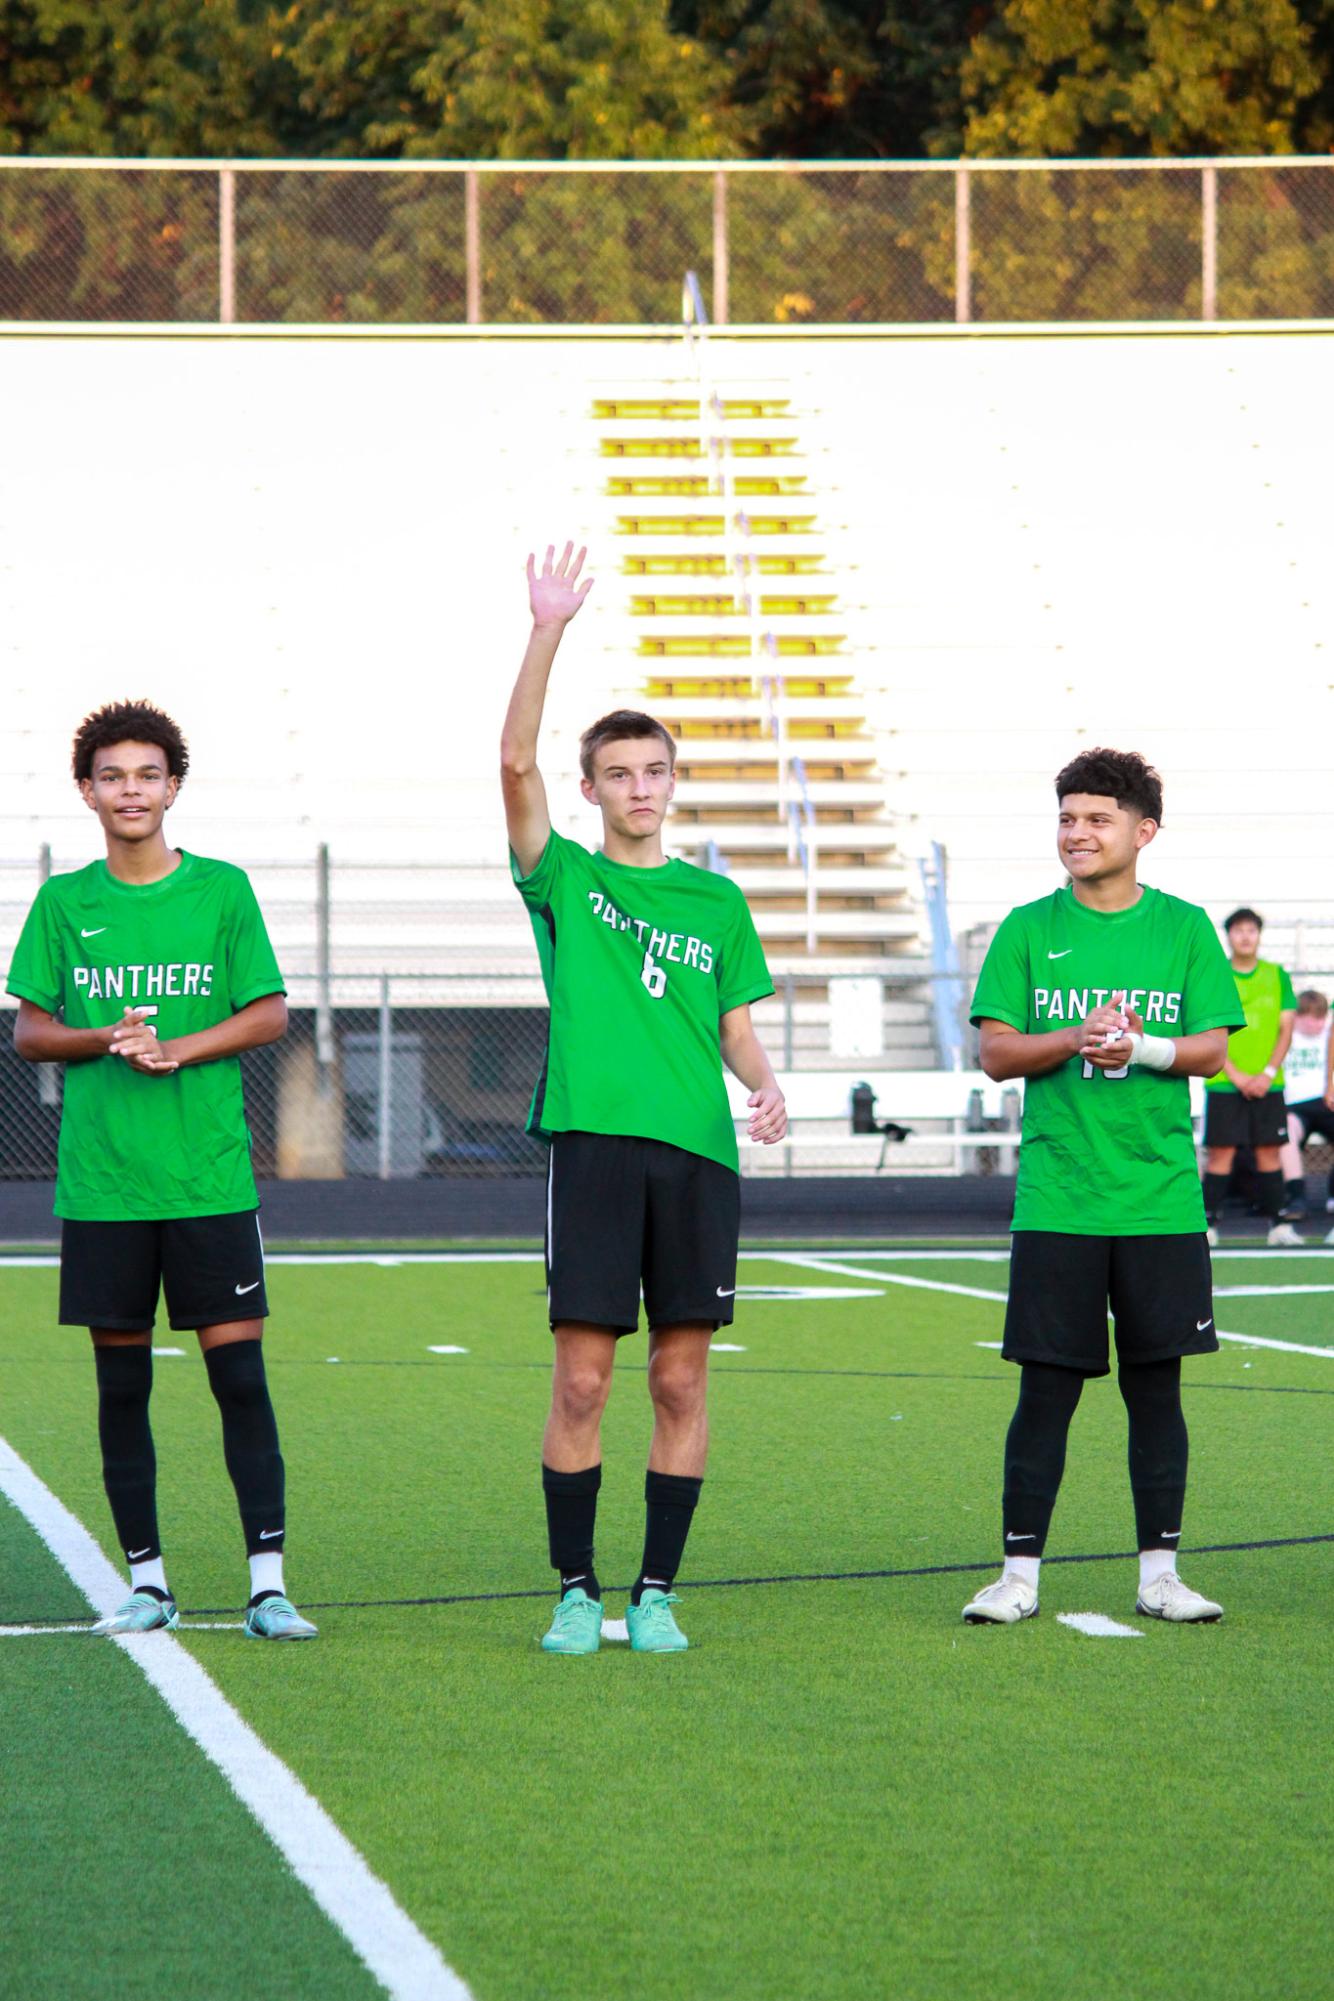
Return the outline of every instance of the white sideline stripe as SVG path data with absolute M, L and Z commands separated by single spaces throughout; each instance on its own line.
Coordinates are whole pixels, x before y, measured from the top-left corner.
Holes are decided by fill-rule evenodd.
M 1144 1637 L 1141 1629 L 1123 1624 L 1099 1613 L 1059 1613 L 1056 1621 L 1090 1636 L 1107 1637 Z
M 471 2001 L 468 1989 L 402 1909 L 321 1806 L 280 1759 L 262 1743 L 190 1654 L 166 1632 L 113 1639 L 135 1662 L 186 1731 L 221 1773 L 319 1906 L 394 2001 Z M 46 1486 L 7 1441 L 0 1437 L 0 1490 L 21 1513 L 100 1616 L 112 1611 L 124 1595 L 124 1582 L 82 1524 Z
M 1334 1284 L 1317 1285 L 1279 1285 L 1214 1287 L 1214 1298 L 1273 1297 L 1296 1295 L 1316 1295 L 1334 1293 Z
M 1006 1294 L 905 1274 L 882 1271 L 874 1272 L 832 1259 L 809 1255 L 787 1254 L 775 1260 L 818 1272 L 868 1279 L 875 1279 L 882 1283 L 957 1295 L 992 1302 L 1005 1303 Z
M 0 1625 L 0 1638 L 77 1633 L 88 1635 L 89 1628 L 86 1622 L 81 1624 L 31 1625 Z M 191 1633 L 206 1631 L 243 1631 L 243 1621 L 224 1622 L 182 1621 L 178 1631 Z
M 1216 1327 L 1214 1332 L 1220 1341 L 1234 1342 L 1248 1347 L 1273 1349 L 1283 1352 L 1302 1354 L 1325 1359 L 1334 1359 L 1334 1348 L 1302 1344 L 1266 1337 L 1225 1331 Z
M 392 1268 L 400 1266 L 542 1264 L 544 1254 L 531 1252 L 271 1253 L 266 1254 L 267 1266 L 373 1266 Z M 860 1259 L 896 1262 L 945 1262 L 1004 1263 L 1009 1261 L 1010 1250 L 940 1249 L 903 1251 L 873 1248 L 855 1253 Z M 1334 1256 L 1334 1249 L 1315 1246 L 1298 1249 L 1216 1249 L 1211 1252 L 1212 1261 L 1231 1260 L 1292 1262 Z M 0 1269 L 59 1269 L 57 1254 L 9 1254 L 0 1250 Z M 753 1262 L 789 1262 L 791 1254 L 767 1249 L 740 1251 L 740 1259 Z M 841 1252 L 811 1252 L 814 1257 L 839 1257 Z M 883 1279 L 885 1273 L 862 1274 Z

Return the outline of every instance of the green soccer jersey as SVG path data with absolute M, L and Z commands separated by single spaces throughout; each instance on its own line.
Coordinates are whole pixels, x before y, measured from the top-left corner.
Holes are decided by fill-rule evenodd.
M 706 1157 L 736 1171 L 739 1157 L 720 1060 L 719 1015 L 773 993 L 772 983 L 745 899 L 731 880 L 675 859 L 653 868 L 628 867 L 552 832 L 537 867 L 525 878 L 511 856 L 514 879 L 533 923 L 550 1010 L 547 1058 L 534 1095 L 528 1129 L 545 1137 L 568 1130 L 652 1138 Z
M 1282 1012 L 1296 1009 L 1295 995 L 1288 972 L 1276 963 L 1259 960 L 1248 974 L 1230 967 L 1245 1024 L 1229 1037 L 1227 1057 L 1244 1075 L 1260 1075 L 1269 1061 L 1280 1031 Z M 1237 1088 L 1222 1070 L 1205 1083 L 1209 1091 L 1234 1092 Z M 1269 1090 L 1284 1091 L 1284 1071 L 1278 1068 Z
M 1207 914 L 1199 908 L 1147 886 L 1129 910 L 1103 914 L 1079 903 L 1069 886 L 1009 913 L 992 940 L 975 990 L 971 1020 L 995 1019 L 1027 1034 L 1067 1027 L 1122 991 L 1150 1034 L 1169 1037 L 1236 1025 L 1240 1014 L 1230 968 Z M 1205 1229 L 1191 1120 L 1189 1081 L 1137 1066 L 1105 1073 L 1074 1055 L 1056 1070 L 1027 1079 L 1013 1229 L 1096 1235 L 1178 1234 Z
M 44 883 L 27 917 L 11 963 L 6 989 L 81 1029 L 114 1025 L 127 1006 L 147 1008 L 162 1040 L 203 1031 L 264 996 L 285 991 L 252 887 L 240 868 L 183 852 L 174 873 L 148 886 L 123 883 L 100 861 Z M 55 1208 L 57 1216 L 81 1220 L 160 1220 L 244 1211 L 257 1207 L 239 1062 L 233 1057 L 188 1066 L 163 1076 L 143 1075 L 119 1057 L 109 1055 L 65 1066 Z

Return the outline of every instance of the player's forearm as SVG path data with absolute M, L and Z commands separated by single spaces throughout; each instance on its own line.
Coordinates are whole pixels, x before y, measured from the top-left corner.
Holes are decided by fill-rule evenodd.
M 777 1087 L 775 1076 L 768 1057 L 753 1028 L 729 1030 L 724 1023 L 720 1029 L 720 1043 L 722 1058 L 727 1067 L 750 1092 Z
M 521 778 L 536 770 L 537 748 L 550 673 L 564 630 L 564 625 L 534 623 L 503 724 L 501 743 L 502 772 Z
M 163 1057 L 182 1067 L 218 1060 L 276 1042 L 284 1035 L 287 1025 L 287 1006 L 283 995 L 269 995 L 256 1000 L 230 1017 L 202 1031 L 160 1042 L 159 1047 Z
M 73 1029 L 43 1011 L 29 1011 L 26 1006 L 21 1008 L 15 1023 L 13 1039 L 16 1052 L 21 1059 L 32 1063 L 51 1062 L 74 1063 L 96 1059 L 108 1054 L 111 1029 Z
M 1078 1053 L 1082 1043 L 1082 1027 L 1077 1024 L 1065 1029 L 1031 1034 L 988 1023 L 982 1029 L 979 1061 L 984 1072 L 993 1082 L 1004 1082 L 1046 1074 L 1059 1068 Z
M 1291 1013 L 1285 1013 L 1281 1016 L 1279 1032 L 1265 1068 L 1268 1073 L 1272 1075 L 1282 1066 L 1286 1058 L 1291 1044 L 1295 1023 L 1295 1016 Z
M 1207 1078 L 1217 1075 L 1221 1064 L 1220 1050 L 1226 1048 L 1226 1030 L 1217 1030 L 1172 1038 L 1175 1045 L 1175 1058 L 1166 1074 L 1172 1076 L 1198 1076 Z

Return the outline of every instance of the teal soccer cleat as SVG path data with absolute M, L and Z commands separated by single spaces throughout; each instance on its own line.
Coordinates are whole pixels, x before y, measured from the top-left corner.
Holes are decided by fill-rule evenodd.
M 318 1628 L 299 1614 L 289 1599 L 281 1595 L 269 1596 L 247 1610 L 244 1625 L 245 1636 L 268 1640 L 307 1640 L 318 1636 Z
M 146 1633 L 160 1629 L 175 1630 L 179 1621 L 179 1612 L 175 1600 L 169 1597 L 164 1600 L 147 1591 L 137 1590 L 114 1612 L 91 1626 L 90 1632 L 94 1636 Z
M 669 1652 L 685 1650 L 690 1643 L 678 1626 L 670 1607 L 679 1601 L 676 1594 L 650 1587 L 644 1590 L 639 1605 L 628 1605 L 626 1617 L 630 1643 L 632 1651 L 655 1652 Z
M 602 1602 L 589 1598 L 581 1588 L 575 1586 L 563 1596 L 556 1607 L 550 1627 L 540 1642 L 543 1651 L 561 1654 L 591 1654 L 597 1652 L 600 1644 L 603 1609 Z

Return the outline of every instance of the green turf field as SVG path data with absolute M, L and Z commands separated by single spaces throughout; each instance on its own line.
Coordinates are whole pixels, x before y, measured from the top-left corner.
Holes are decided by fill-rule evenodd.
M 537 1465 L 549 1356 L 538 1261 L 271 1263 L 270 1369 L 289 1473 L 289 1587 L 322 1626 L 314 1646 L 266 1649 L 235 1629 L 246 1571 L 211 1398 L 192 1339 L 161 1333 L 154 1406 L 167 1567 L 182 1608 L 214 1629 L 181 1633 L 190 1654 L 327 1812 L 479 2001 L 714 2001 L 714 1996 L 965 2001 L 1327 1997 L 1334 1801 L 1327 1719 L 1334 1692 L 1334 1253 L 1221 1255 L 1215 1264 L 1219 1329 L 1248 1338 L 1185 1366 L 1194 1463 L 1181 1570 L 1227 1609 L 1220 1627 L 1169 1629 L 1137 1617 L 1123 1414 L 1113 1380 L 1085 1390 L 1048 1558 L 1039 1620 L 1011 1630 L 964 1628 L 959 1607 L 996 1564 L 1000 1453 L 1018 1376 L 999 1359 L 1003 1257 L 896 1250 L 748 1257 L 730 1351 L 715 1359 L 712 1460 L 682 1582 L 686 1655 L 640 1658 L 610 1640 L 595 1659 L 550 1659 L 536 1648 L 551 1603 Z M 5 1809 L 0 1829 L 0 1992 L 70 2001 L 154 1994 L 362 1997 L 383 1991 L 143 1677 L 132 1653 L 73 1632 L 12 1632 L 88 1620 L 88 1605 L 16 1507 L 0 1504 L 0 1685 Z M 55 1271 L 0 1266 L 6 1334 L 0 1366 L 0 1433 L 115 1558 L 96 1454 L 94 1382 L 85 1336 L 55 1328 Z M 626 1342 L 606 1423 L 598 1570 L 624 1588 L 638 1564 L 648 1413 L 641 1340 Z M 1105 1613 L 1140 1636 L 1089 1637 L 1057 1615 Z

